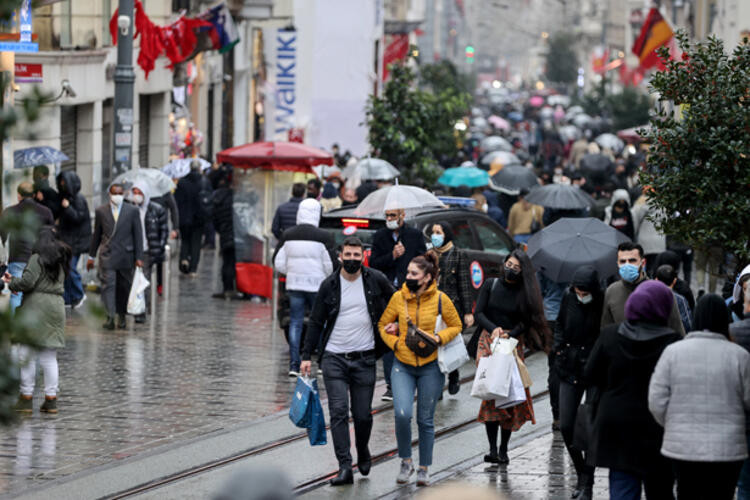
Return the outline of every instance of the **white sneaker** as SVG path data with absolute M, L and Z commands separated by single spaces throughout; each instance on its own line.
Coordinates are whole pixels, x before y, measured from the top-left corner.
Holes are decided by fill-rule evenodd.
M 300 376 L 300 373 L 296 371 L 292 370 L 291 370 L 288 372 L 288 376 L 291 378 L 296 378 Z
M 81 307 L 86 300 L 87 298 L 87 296 L 84 292 L 84 294 L 80 300 L 78 302 L 71 304 L 72 309 L 77 309 Z

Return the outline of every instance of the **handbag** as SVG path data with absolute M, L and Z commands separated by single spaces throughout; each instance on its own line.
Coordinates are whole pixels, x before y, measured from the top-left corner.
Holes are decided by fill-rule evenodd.
M 434 337 L 418 328 L 413 322 L 408 312 L 408 305 L 406 300 L 404 297 L 404 304 L 407 323 L 407 332 L 405 341 L 406 345 L 413 353 L 419 357 L 425 358 L 430 356 L 437 350 L 438 344 Z
M 459 368 L 470 359 L 461 334 L 459 332 L 451 341 L 444 345 L 438 346 L 438 365 L 442 373 L 449 373 Z M 438 316 L 436 320 L 435 333 L 448 328 L 442 317 L 442 294 L 439 298 L 438 311 Z
M 585 402 L 578 407 L 574 427 L 574 432 L 572 446 L 580 451 L 588 451 L 593 441 L 594 427 L 595 419 L 600 397 L 599 389 L 596 387 L 590 387 L 586 392 Z
M 480 326 L 476 325 L 473 332 L 467 345 L 467 351 L 469 355 L 473 359 L 477 358 L 478 345 L 481 335 L 484 330 Z M 494 292 L 495 288 L 499 282 L 498 278 L 494 278 L 490 287 L 490 296 Z

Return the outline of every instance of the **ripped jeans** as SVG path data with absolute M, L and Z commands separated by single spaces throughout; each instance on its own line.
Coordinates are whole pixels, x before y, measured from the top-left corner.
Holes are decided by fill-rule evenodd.
M 396 434 L 398 446 L 399 457 L 403 459 L 411 458 L 412 446 L 411 422 L 413 413 L 415 389 L 417 393 L 417 419 L 419 439 L 419 465 L 427 467 L 432 464 L 432 457 L 435 434 L 434 427 L 434 415 L 436 406 L 443 389 L 445 375 L 440 371 L 437 360 L 418 367 L 405 364 L 395 358 L 391 375 L 391 385 L 393 396 Z

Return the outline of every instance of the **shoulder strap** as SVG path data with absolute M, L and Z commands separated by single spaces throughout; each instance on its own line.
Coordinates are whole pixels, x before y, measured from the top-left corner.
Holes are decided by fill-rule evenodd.
M 404 301 L 405 317 L 406 315 L 407 322 L 411 321 L 411 320 L 408 309 L 408 303 L 406 298 L 402 293 L 402 297 Z
M 438 304 L 438 314 L 442 316 L 442 293 L 438 291 L 438 297 L 439 295 Z

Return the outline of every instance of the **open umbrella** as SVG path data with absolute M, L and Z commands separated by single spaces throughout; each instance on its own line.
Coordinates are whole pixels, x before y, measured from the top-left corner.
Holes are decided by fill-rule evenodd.
M 574 105 L 567 109 L 565 118 L 570 121 L 571 120 L 576 116 L 584 113 L 584 109 L 580 106 L 578 105 Z
M 552 106 L 560 105 L 566 108 L 570 103 L 570 97 L 565 95 L 552 95 L 547 97 L 547 103 Z
M 566 142 L 573 140 L 581 139 L 582 134 L 579 128 L 573 125 L 566 125 L 559 128 L 559 134 L 562 140 Z
M 521 167 L 522 163 L 516 155 L 507 151 L 494 151 L 484 155 L 479 164 L 489 167 L 496 162 L 500 162 L 504 166 L 516 165 Z
M 504 168 L 492 176 L 490 180 L 490 187 L 498 191 L 513 195 L 517 195 L 521 189 L 530 189 L 538 185 L 538 179 L 532 170 L 521 166 L 509 166 Z
M 529 105 L 533 107 L 541 107 L 544 103 L 544 97 L 540 96 L 532 96 L 529 100 Z
M 69 160 L 69 157 L 62 152 L 54 148 L 47 146 L 32 147 L 13 151 L 14 164 L 13 168 L 18 169 L 28 168 L 38 166 L 59 163 Z
M 543 106 L 539 111 L 539 115 L 543 118 L 552 118 L 554 115 L 554 110 L 552 107 L 548 106 Z
M 455 187 L 465 185 L 472 188 L 486 186 L 489 182 L 489 176 L 488 172 L 474 166 L 468 166 L 466 167 L 457 167 L 446 169 L 442 176 L 437 180 L 440 184 L 451 187 Z
M 127 171 L 121 174 L 114 179 L 113 183 L 119 183 L 125 185 L 127 189 L 134 184 L 140 182 L 144 183 L 149 189 L 151 197 L 161 196 L 171 191 L 174 185 L 171 177 L 160 170 L 153 168 L 140 168 Z
M 574 116 L 570 121 L 576 126 L 583 129 L 593 121 L 592 117 L 584 113 L 582 113 Z
M 201 158 L 178 158 L 173 160 L 161 169 L 162 172 L 171 178 L 181 178 L 185 176 L 190 172 L 191 164 L 194 161 L 198 161 L 201 167 L 201 171 L 204 171 L 211 167 L 211 163 Z
M 479 117 L 473 118 L 471 122 L 472 127 L 475 127 L 479 129 L 484 129 L 486 128 L 488 124 L 488 120 L 483 117 Z
M 405 209 L 407 212 L 425 208 L 441 208 L 445 207 L 444 203 L 431 193 L 425 190 L 414 186 L 400 185 L 384 187 L 373 192 L 364 198 L 355 211 L 358 216 L 381 215 L 387 210 Z
M 594 206 L 595 200 L 589 195 L 576 186 L 560 184 L 550 184 L 548 185 L 534 187 L 526 197 L 528 202 L 548 208 L 564 210 L 571 210 L 582 209 Z
M 506 120 L 496 115 L 493 115 L 488 118 L 489 123 L 493 125 L 495 128 L 508 131 L 511 129 L 510 123 Z
M 620 138 L 613 134 L 609 133 L 605 133 L 596 137 L 595 141 L 599 146 L 603 148 L 607 148 L 613 151 L 614 153 L 619 154 L 624 147 L 624 143 Z
M 517 111 L 512 111 L 508 113 L 508 119 L 512 121 L 519 122 L 523 121 L 523 114 Z
M 566 283 L 571 281 L 576 270 L 583 265 L 591 265 L 597 269 L 600 278 L 605 279 L 617 273 L 617 248 L 620 243 L 630 240 L 623 233 L 594 218 L 562 218 L 533 235 L 529 241 L 527 253 L 535 267 L 543 272 L 550 280 L 560 283 Z
M 388 161 L 376 158 L 364 158 L 355 164 L 346 167 L 342 173 L 342 176 L 347 179 L 359 178 L 361 180 L 391 180 L 399 176 L 400 172 L 391 164 Z
M 480 144 L 481 150 L 485 152 L 500 151 L 512 151 L 513 147 L 512 147 L 511 143 L 504 138 L 499 136 L 488 136 L 483 139 Z
M 581 171 L 597 184 L 603 184 L 612 173 L 613 163 L 611 159 L 607 156 L 602 154 L 595 153 L 593 154 L 585 154 L 581 159 L 580 165 Z
M 219 163 L 227 163 L 242 168 L 260 168 L 266 170 L 312 173 L 311 167 L 317 165 L 334 165 L 333 155 L 320 149 L 300 143 L 292 142 L 255 142 L 229 148 L 218 153 L 216 157 Z
M 645 139 L 636 132 L 642 129 L 647 131 L 650 130 L 650 124 L 644 125 L 618 131 L 617 136 L 624 141 L 628 141 L 634 143 L 639 143 Z

